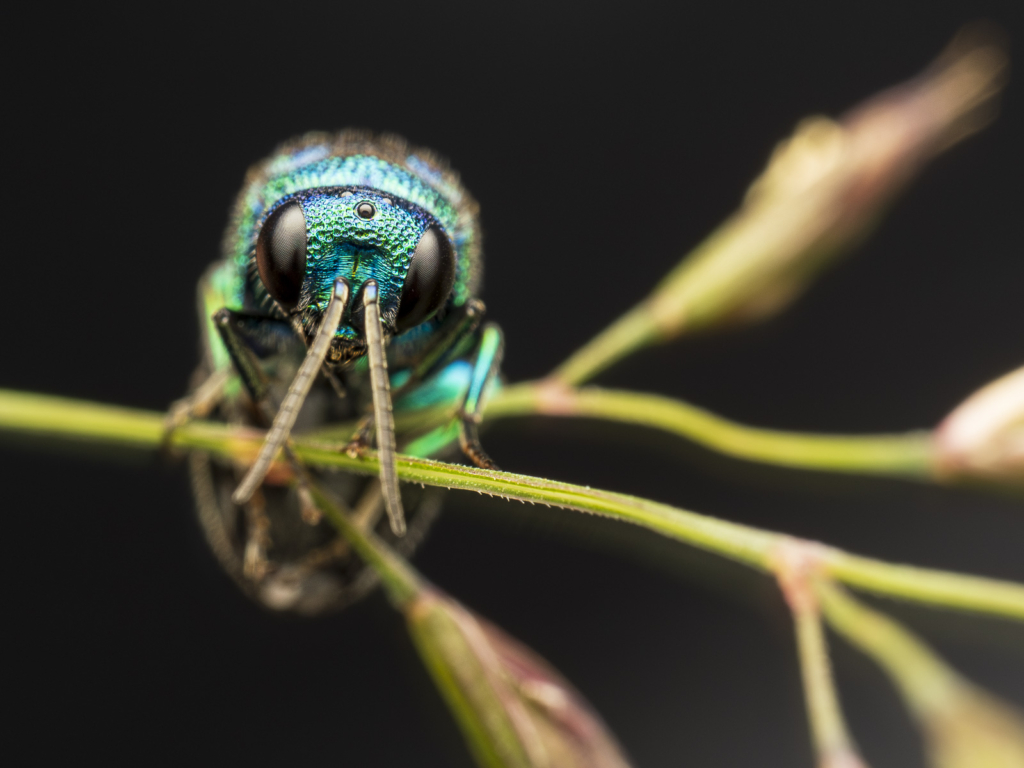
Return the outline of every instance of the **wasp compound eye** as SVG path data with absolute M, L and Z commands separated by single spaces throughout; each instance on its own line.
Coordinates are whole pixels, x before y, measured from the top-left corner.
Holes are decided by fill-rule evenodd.
M 371 203 L 365 201 L 358 204 L 355 209 L 357 215 L 364 220 L 371 220 L 376 214 L 376 207 Z
M 396 321 L 396 328 L 399 333 L 420 324 L 435 314 L 447 300 L 455 281 L 456 257 L 454 248 L 446 235 L 437 226 L 431 226 L 423 234 L 415 250 L 406 276 Z
M 257 238 L 256 259 L 260 278 L 270 295 L 287 311 L 294 309 L 298 302 L 304 277 L 306 260 L 306 223 L 302 209 L 298 202 L 292 201 L 281 206 L 267 218 Z

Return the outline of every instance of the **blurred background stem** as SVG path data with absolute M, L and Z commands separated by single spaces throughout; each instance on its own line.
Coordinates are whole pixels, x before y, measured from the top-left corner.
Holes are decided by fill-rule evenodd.
M 865 768 L 851 740 L 838 697 L 819 607 L 812 581 L 818 566 L 817 549 L 798 543 L 785 543 L 777 549 L 775 573 L 780 588 L 792 614 L 808 719 L 819 768 Z
M 815 580 L 815 591 L 826 619 L 831 627 L 851 644 L 874 660 L 890 678 L 923 732 L 931 766 L 935 768 L 1024 768 L 1024 716 L 1012 706 L 979 689 L 950 667 L 922 641 L 894 620 L 866 606 L 840 587 L 827 580 Z
M 695 332 L 765 319 L 781 311 L 803 292 L 820 271 L 862 241 L 875 226 L 891 201 L 933 157 L 986 125 L 994 115 L 996 97 L 1005 79 L 1007 54 L 991 30 L 979 27 L 964 29 L 922 74 L 859 104 L 838 120 L 817 116 L 802 120 L 792 136 L 779 144 L 761 175 L 752 183 L 739 209 L 695 248 L 646 297 L 558 366 L 548 378 L 564 386 L 579 386 L 635 350 Z
M 790 432 L 752 427 L 729 420 L 686 402 L 658 395 L 590 387 L 579 389 L 553 386 L 548 381 L 513 385 L 496 393 L 487 406 L 486 419 L 538 414 L 567 417 L 586 417 L 639 425 L 672 433 L 715 451 L 740 459 L 800 469 L 886 475 L 923 479 L 931 477 L 933 457 L 931 434 L 925 430 L 893 435 L 830 435 Z

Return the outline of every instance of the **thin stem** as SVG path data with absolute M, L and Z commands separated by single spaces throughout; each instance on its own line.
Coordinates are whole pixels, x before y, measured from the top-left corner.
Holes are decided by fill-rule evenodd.
M 862 103 L 839 122 L 817 117 L 802 122 L 792 136 L 777 147 L 764 173 L 755 180 L 739 209 L 699 244 L 639 303 L 565 361 L 550 376 L 552 381 L 571 386 L 580 385 L 637 349 L 710 327 L 764 319 L 788 305 L 830 261 L 862 240 L 875 225 L 886 206 L 930 158 L 987 124 L 991 100 L 1003 84 L 1006 56 L 997 45 L 981 39 L 956 43 L 920 77 Z
M 851 768 L 862 765 L 850 738 L 840 705 L 832 672 L 828 649 L 821 621 L 820 609 L 814 591 L 814 581 L 820 565 L 818 547 L 795 542 L 790 542 L 778 547 L 776 551 L 775 575 L 792 614 L 808 718 L 819 766 Z
M 808 717 L 817 754 L 822 764 L 826 764 L 837 755 L 851 755 L 854 751 L 841 710 L 832 674 L 830 660 L 819 613 L 816 608 L 794 611 L 793 615 L 805 698 L 808 710 Z
M 815 581 L 816 594 L 828 623 L 844 638 L 875 661 L 892 680 L 922 730 L 930 765 L 947 767 L 1024 766 L 1024 716 L 1012 706 L 978 688 L 949 666 L 915 635 L 890 618 L 865 606 L 840 587 L 825 580 Z
M 826 619 L 835 630 L 854 646 L 875 660 L 892 678 L 910 707 L 919 715 L 943 708 L 958 692 L 963 680 L 954 672 L 922 642 L 893 620 L 867 607 L 855 599 L 845 590 L 825 579 L 816 584 L 816 591 Z
M 641 348 L 661 341 L 662 335 L 645 300 L 623 315 L 573 354 L 551 374 L 551 379 L 564 385 L 575 386 L 586 382 L 622 358 Z
M 893 435 L 827 435 L 789 432 L 752 427 L 734 422 L 683 401 L 651 394 L 595 388 L 572 389 L 554 386 L 548 383 L 527 383 L 511 386 L 496 393 L 484 414 L 488 419 L 537 414 L 566 417 L 587 417 L 645 426 L 676 434 L 708 448 L 736 458 L 801 469 L 898 476 L 922 479 L 932 476 L 933 449 L 930 433 L 924 431 Z
M 1024 585 L 1005 581 L 944 571 L 890 563 L 849 553 L 830 547 L 823 558 L 823 568 L 828 575 L 853 587 L 873 593 L 906 600 L 964 610 L 984 612 L 1024 620 Z
M 758 196 L 730 217 L 681 260 L 644 299 L 572 355 L 550 375 L 550 379 L 563 385 L 581 385 L 633 351 L 719 323 L 767 316 L 786 304 L 822 265 L 828 255 L 854 244 L 855 237 L 844 242 L 821 243 L 839 213 L 828 190 L 818 189 L 816 194 L 769 196 Z M 845 179 L 826 180 L 828 187 L 843 186 Z
M 482 470 L 400 455 L 396 466 L 401 480 L 442 487 L 466 490 L 602 515 L 637 524 L 661 534 L 722 555 L 765 571 L 772 571 L 774 551 L 782 543 L 794 541 L 790 537 L 718 519 L 631 496 L 493 470 Z M 937 605 L 1024 620 L 1024 585 L 980 577 L 890 564 L 819 545 L 824 572 L 851 585 L 877 593 Z M 0 429 L 75 439 L 102 440 L 137 447 L 157 448 L 162 444 L 165 415 L 161 414 L 0 390 Z M 264 434 L 256 430 L 234 428 L 224 424 L 196 421 L 176 431 L 169 442 L 176 447 L 206 451 L 243 464 L 249 463 L 261 445 Z M 295 439 L 295 455 L 310 466 L 331 467 L 373 476 L 379 471 L 376 456 L 348 457 L 337 444 L 323 445 Z
M 165 428 L 163 416 L 151 412 L 53 396 L 4 390 L 0 390 L 0 426 L 6 430 L 73 439 L 79 438 L 91 441 L 110 442 L 141 447 L 152 447 L 158 444 Z
M 339 505 L 314 483 L 310 481 L 307 485 L 317 507 L 366 563 L 377 573 L 390 598 L 395 605 L 401 607 L 419 594 L 422 586 L 422 579 L 401 557 L 382 542 L 371 532 L 365 532 L 341 509 Z

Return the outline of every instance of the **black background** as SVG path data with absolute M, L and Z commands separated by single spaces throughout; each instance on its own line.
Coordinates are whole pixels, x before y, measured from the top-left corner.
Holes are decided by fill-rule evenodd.
M 1020 2 L 649 4 L 543 4 L 253 3 L 231 11 L 174 7 L 153 16 L 50 10 L 4 21 L 3 354 L 2 386 L 160 409 L 183 392 L 196 358 L 195 281 L 216 254 L 227 211 L 247 167 L 294 133 L 353 126 L 392 130 L 448 156 L 482 204 L 487 260 L 484 299 L 507 334 L 506 374 L 514 381 L 543 374 L 635 301 L 734 206 L 776 142 L 809 113 L 839 114 L 857 101 L 922 69 L 963 23 L 985 16 L 1001 24 L 1020 53 L 1024 22 Z M 400 620 L 379 594 L 340 615 L 316 621 L 283 621 L 249 604 L 217 569 L 194 523 L 184 467 L 153 457 L 6 440 L 2 447 L 6 743 L 39 765 L 86 754 L 114 763 L 470 766 L 461 738 L 415 656 Z M 621 525 L 455 493 L 415 563 L 428 577 L 553 661 L 599 708 L 638 766 L 812 766 L 789 618 L 771 583 L 740 568 Z M 1024 282 L 1024 89 L 1012 78 L 997 123 L 936 162 L 904 197 L 875 236 L 784 315 L 760 327 L 644 351 L 600 377 L 601 383 L 680 396 L 754 425 L 821 431 L 893 431 L 933 425 L 971 390 L 1024 362 Z M 620 490 L 893 559 L 1024 581 L 1024 508 L 1018 500 L 902 483 L 769 470 L 717 458 L 660 435 L 621 427 L 537 419 L 496 424 L 484 440 L 503 468 Z M 890 604 L 961 669 L 990 689 L 1024 705 L 1024 632 L 1019 625 Z M 874 768 L 923 766 L 920 744 L 887 681 L 868 661 L 836 642 L 837 672 L 852 728 Z

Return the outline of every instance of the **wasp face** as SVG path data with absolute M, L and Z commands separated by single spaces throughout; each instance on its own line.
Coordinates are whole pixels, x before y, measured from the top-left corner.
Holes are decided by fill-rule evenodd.
M 368 281 L 376 282 L 382 329 L 385 339 L 402 333 L 432 318 L 450 297 L 456 274 L 456 252 L 448 236 L 433 215 L 410 203 L 363 187 L 309 189 L 278 201 L 270 210 L 256 240 L 256 265 L 264 289 L 283 311 L 298 318 L 308 339 L 313 337 L 321 322 L 337 279 L 346 282 L 352 298 L 331 343 L 328 359 L 335 363 L 344 363 L 366 354 L 364 291 Z

